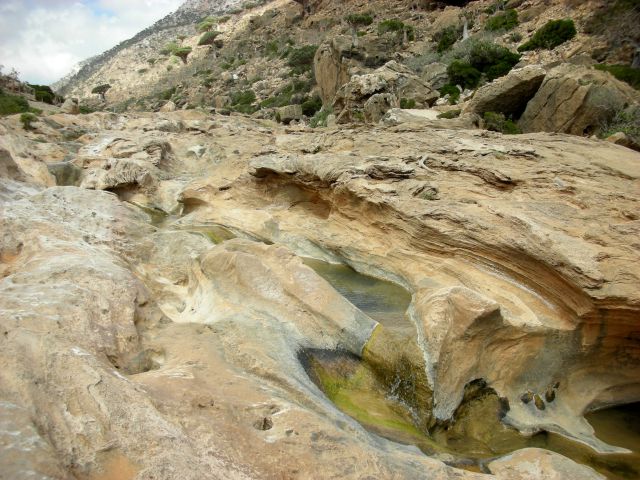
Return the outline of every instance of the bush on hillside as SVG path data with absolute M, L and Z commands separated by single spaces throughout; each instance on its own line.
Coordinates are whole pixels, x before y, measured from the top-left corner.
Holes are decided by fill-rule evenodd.
M 32 123 L 36 121 L 37 121 L 37 117 L 33 113 L 27 112 L 26 113 L 22 113 L 20 117 L 20 120 L 25 130 L 32 130 L 33 128 Z
M 210 31 L 216 24 L 217 23 L 215 18 L 210 16 L 200 22 L 197 27 L 198 32 L 202 32 L 201 33 Z
M 627 65 L 612 65 L 600 64 L 595 66 L 596 69 L 609 72 L 617 79 L 626 83 L 638 90 L 640 90 L 640 70 Z
M 609 121 L 603 123 L 600 129 L 599 136 L 602 138 L 606 138 L 616 133 L 620 132 L 624 133 L 634 141 L 640 145 L 640 108 L 636 107 L 630 107 L 626 109 L 618 111 Z
M 390 19 L 382 21 L 378 25 L 378 34 L 382 35 L 388 32 L 395 32 L 398 36 L 402 36 L 402 38 L 411 41 L 415 40 L 415 30 L 413 26 L 404 23 L 400 20 L 396 19 Z
M 327 127 L 327 122 L 329 115 L 333 114 L 333 108 L 329 106 L 323 108 L 316 113 L 310 121 L 310 127 L 312 128 L 323 127 Z
M 305 81 L 297 79 L 295 79 L 280 90 L 276 91 L 275 95 L 261 102 L 260 105 L 263 108 L 282 107 L 294 103 L 292 97 L 297 94 L 303 94 L 308 92 L 311 90 L 312 82 Z
M 442 53 L 450 49 L 455 43 L 457 41 L 462 38 L 462 28 L 454 26 L 449 26 L 437 32 L 433 35 L 433 40 L 437 42 L 437 46 L 436 49 L 438 53 Z
M 28 112 L 30 109 L 28 101 L 24 97 L 16 95 L 9 94 L 4 92 L 0 90 L 0 115 L 8 115 L 26 112 Z
M 291 49 L 288 54 L 288 65 L 293 69 L 294 73 L 300 74 L 312 70 L 313 60 L 318 47 L 317 45 L 307 45 L 297 48 Z
M 523 52 L 538 49 L 546 49 L 550 50 L 573 38 L 577 33 L 573 20 L 568 19 L 562 20 L 552 20 L 536 31 L 529 41 L 518 47 L 518 51 Z
M 451 63 L 447 69 L 447 73 L 449 78 L 450 84 L 454 85 L 459 85 L 464 88 L 473 89 L 477 87 L 482 76 L 482 72 L 467 62 L 459 60 L 456 60 Z
M 488 19 L 485 25 L 485 30 L 490 31 L 506 31 L 510 30 L 514 28 L 519 24 L 518 19 L 517 11 L 514 9 L 509 9 L 502 13 L 499 13 L 493 16 Z
M 499 132 L 505 134 L 520 134 L 522 132 L 515 122 L 510 119 L 507 119 L 504 114 L 493 112 L 485 112 L 483 120 L 485 127 L 487 130 Z
M 56 99 L 56 95 L 49 86 L 43 85 L 32 84 L 28 84 L 34 91 L 35 100 L 50 104 L 53 104 Z
M 304 101 L 301 105 L 303 114 L 308 117 L 313 117 L 317 112 L 321 110 L 322 106 L 322 101 L 320 97 L 316 95 Z
M 248 114 L 252 114 L 259 108 L 253 104 L 256 100 L 256 96 L 253 90 L 244 90 L 242 91 L 236 91 L 231 93 L 231 105 L 232 109 L 238 112 Z
M 218 31 L 208 31 L 202 35 L 199 40 L 198 45 L 200 46 L 209 45 L 213 45 L 217 36 L 218 36 L 222 33 Z
M 345 16 L 345 20 L 348 24 L 354 28 L 371 25 L 373 22 L 373 18 L 370 14 L 366 13 L 361 13 L 359 14 L 352 14 Z
M 443 86 L 439 91 L 440 95 L 443 97 L 449 94 L 449 103 L 454 105 L 458 101 L 461 93 L 457 86 L 449 83 Z
M 188 63 L 187 62 L 187 58 L 192 51 L 192 47 L 179 47 L 172 52 L 172 54 L 181 59 L 184 64 Z

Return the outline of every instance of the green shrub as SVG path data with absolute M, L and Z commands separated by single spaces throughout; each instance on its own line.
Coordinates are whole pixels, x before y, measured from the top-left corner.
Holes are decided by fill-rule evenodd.
M 452 84 L 446 84 L 438 91 L 443 98 L 445 95 L 449 95 L 449 103 L 454 105 L 458 101 L 461 93 L 457 86 Z
M 438 53 L 442 53 L 450 49 L 453 45 L 457 41 L 462 37 L 462 28 L 454 26 L 449 26 L 437 32 L 433 35 L 433 39 L 437 42 L 437 47 L 436 49 Z
M 303 114 L 308 117 L 313 117 L 317 112 L 321 110 L 322 106 L 322 101 L 320 97 L 316 95 L 310 98 L 303 102 L 301 106 Z
M 48 85 L 27 84 L 34 90 L 34 96 L 37 101 L 39 101 L 50 104 L 53 104 L 56 99 L 56 95 Z
M 181 59 L 184 64 L 186 64 L 188 55 L 192 52 L 192 48 L 190 47 L 180 47 L 173 51 L 172 54 Z
M 458 60 L 456 60 L 451 63 L 447 69 L 447 73 L 451 84 L 455 85 L 459 85 L 463 87 L 472 89 L 477 87 L 480 81 L 482 75 L 481 71 L 471 65 L 470 63 Z
M 33 113 L 27 112 L 26 113 L 22 113 L 20 117 L 20 120 L 25 130 L 31 130 L 33 129 L 32 124 L 33 122 L 37 121 L 37 117 Z
M 288 56 L 288 64 L 295 73 L 301 74 L 312 69 L 313 59 L 318 47 L 317 45 L 307 45 L 299 48 L 294 48 L 289 51 Z
M 621 132 L 632 138 L 636 143 L 640 144 L 640 108 L 636 107 L 631 107 L 624 110 L 618 111 L 612 119 L 606 122 L 601 126 L 599 134 L 600 138 L 606 138 L 616 133 Z
M 638 90 L 640 90 L 640 70 L 627 65 L 612 65 L 600 64 L 595 66 L 596 69 L 609 72 L 617 79 L 626 83 Z
M 512 32 L 509 36 L 509 41 L 513 43 L 516 43 L 521 41 L 523 37 L 521 33 L 517 32 Z
M 107 91 L 111 88 L 111 85 L 107 84 L 100 84 L 92 89 L 91 93 L 94 94 L 100 95 L 100 96 L 104 102 L 105 99 L 105 95 Z
M 514 28 L 519 24 L 518 19 L 517 11 L 514 9 L 509 9 L 502 13 L 499 13 L 493 16 L 488 19 L 485 25 L 485 30 L 490 31 L 506 31 L 510 30 Z
M 333 108 L 329 106 L 324 107 L 314 115 L 310 122 L 310 127 L 314 128 L 321 127 L 327 127 L 327 122 L 328 116 L 333 113 Z
M 312 82 L 295 79 L 283 88 L 277 91 L 275 95 L 261 102 L 260 105 L 263 108 L 282 107 L 291 104 L 293 95 L 309 92 L 311 90 Z
M 550 50 L 567 41 L 575 37 L 577 32 L 573 20 L 569 19 L 563 20 L 554 20 L 549 22 L 535 32 L 531 39 L 518 48 L 520 52 L 538 49 L 546 49 Z
M 350 14 L 345 17 L 345 21 L 350 25 L 354 27 L 363 26 L 370 26 L 373 22 L 373 18 L 370 14 L 366 13 L 359 14 Z
M 454 109 L 439 114 L 436 118 L 443 119 L 451 119 L 459 117 L 461 113 L 461 109 Z
M 382 21 L 378 25 L 378 34 L 382 35 L 388 32 L 395 32 L 398 36 L 402 35 L 403 37 L 406 36 L 407 40 L 411 41 L 415 40 L 415 30 L 413 26 L 405 24 L 401 20 L 395 19 L 391 19 Z
M 160 50 L 160 54 L 167 56 L 172 54 L 181 47 L 175 42 L 171 42 L 167 44 Z
M 28 112 L 30 109 L 27 99 L 21 96 L 0 92 L 0 115 L 8 115 L 25 112 Z
M 400 108 L 403 109 L 411 109 L 415 108 L 416 104 L 416 103 L 415 99 L 400 98 Z
M 156 59 L 154 58 L 150 58 L 148 60 L 147 58 L 147 62 L 150 64 L 148 65 L 154 65 L 156 61 Z
M 491 42 L 482 41 L 473 43 L 469 53 L 469 63 L 475 68 L 486 74 L 491 80 L 506 73 L 520 61 L 520 55 L 511 51 L 506 48 Z M 494 75 L 497 71 L 501 72 L 500 75 Z
M 197 27 L 198 32 L 207 32 L 211 30 L 216 24 L 216 19 L 213 17 L 209 16 L 199 23 Z
M 257 111 L 258 107 L 252 104 L 256 101 L 256 94 L 251 90 L 244 90 L 240 91 L 236 91 L 231 93 L 231 105 L 232 109 L 238 112 L 247 114 L 251 114 Z
M 511 119 L 507 119 L 504 114 L 500 113 L 492 112 L 485 112 L 484 117 L 484 123 L 487 130 L 499 132 L 505 134 L 517 134 L 522 133 L 520 129 L 515 122 L 514 123 Z
M 147 72 L 149 70 L 146 68 L 142 68 L 137 71 L 138 74 L 143 74 Z
M 170 100 L 176 92 L 176 87 L 174 86 L 160 93 L 160 98 L 164 100 Z
M 80 104 L 79 109 L 80 114 L 89 114 L 95 112 L 96 110 L 88 106 Z
M 202 35 L 199 40 L 198 45 L 200 46 L 209 45 L 213 45 L 217 36 L 218 36 L 222 33 L 218 31 L 208 31 Z

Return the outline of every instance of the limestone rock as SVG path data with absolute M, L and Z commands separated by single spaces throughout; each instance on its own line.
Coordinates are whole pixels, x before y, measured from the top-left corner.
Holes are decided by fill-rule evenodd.
M 159 111 L 162 112 L 172 112 L 176 110 L 177 108 L 176 104 L 173 101 L 169 100 L 161 107 Z
M 79 102 L 77 98 L 67 98 L 61 106 L 61 109 L 62 113 L 73 114 L 79 114 L 80 112 L 79 106 Z
M 513 480 L 603 480 L 606 478 L 589 467 L 576 463 L 556 453 L 541 449 L 533 448 L 526 448 L 488 463 L 488 468 L 498 479 Z
M 373 72 L 368 74 L 353 76 L 349 82 L 341 87 L 336 94 L 333 107 L 337 116 L 338 123 L 343 123 L 358 120 L 360 115 L 364 120 L 364 105 L 371 97 L 377 94 L 389 95 L 386 97 L 378 97 L 373 102 L 377 107 L 370 106 L 370 110 L 376 110 L 379 114 L 384 103 L 390 108 L 399 104 L 400 99 L 404 98 L 415 101 L 417 106 L 427 107 L 434 103 L 439 95 L 408 69 L 393 60 Z M 390 95 L 395 96 L 397 100 L 390 100 Z M 372 118 L 378 118 L 376 113 Z
M 297 104 L 293 105 L 290 105 L 278 108 L 277 113 L 279 114 L 281 122 L 285 124 L 288 124 L 295 120 L 300 120 L 303 114 L 301 105 Z
M 481 115 L 488 111 L 502 113 L 509 117 L 519 117 L 525 109 L 529 100 L 533 98 L 542 83 L 546 73 L 544 69 L 534 64 L 523 68 L 512 70 L 508 75 L 499 78 L 479 89 L 465 108 L 465 112 L 477 113 Z
M 336 93 L 343 85 L 349 81 L 349 66 L 348 59 L 342 54 L 346 47 L 346 43 L 351 41 L 345 37 L 335 37 L 330 42 L 326 42 L 321 45 L 316 52 L 314 59 L 314 69 L 316 81 L 318 85 L 320 96 L 324 103 L 331 103 Z
M 640 151 L 640 143 L 634 141 L 634 139 L 627 135 L 623 132 L 618 132 L 613 134 L 606 138 L 606 141 L 629 148 Z
M 570 65 L 561 65 L 548 72 L 536 95 L 530 100 L 519 122 L 524 132 L 544 131 L 569 133 L 577 135 L 589 135 L 597 131 L 604 122 L 609 119 L 618 111 L 640 101 L 640 94 L 629 86 L 607 73 L 587 67 Z
M 398 107 L 398 100 L 395 95 L 388 93 L 377 93 L 368 98 L 363 107 L 365 121 L 369 123 L 378 123 L 389 109 Z
M 433 89 L 438 90 L 448 83 L 447 65 L 439 62 L 435 62 L 425 66 L 421 74 L 421 79 Z

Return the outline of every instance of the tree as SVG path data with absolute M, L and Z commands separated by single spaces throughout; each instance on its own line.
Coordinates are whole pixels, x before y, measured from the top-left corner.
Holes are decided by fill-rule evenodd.
M 97 86 L 93 89 L 91 93 L 93 94 L 97 94 L 101 96 L 102 101 L 106 101 L 105 95 L 107 91 L 111 88 L 111 85 L 107 84 L 102 84 Z
M 358 27 L 371 25 L 373 23 L 373 19 L 371 15 L 367 14 L 353 14 L 345 16 L 345 20 L 351 28 L 352 32 L 352 42 L 353 46 L 357 46 L 357 31 Z
M 187 58 L 192 51 L 192 47 L 182 47 L 176 49 L 172 52 L 173 54 L 174 55 L 180 58 L 185 65 L 187 62 Z
M 200 33 L 202 33 L 210 31 L 217 24 L 217 20 L 215 17 L 209 16 L 203 20 L 199 23 L 197 28 Z

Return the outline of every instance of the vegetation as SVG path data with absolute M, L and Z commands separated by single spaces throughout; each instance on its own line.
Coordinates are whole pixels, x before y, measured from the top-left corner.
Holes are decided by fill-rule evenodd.
M 508 1 L 509 0 L 498 0 L 484 10 L 484 13 L 491 14 L 493 14 L 500 10 L 504 10 Z
M 461 113 L 461 109 L 454 109 L 439 114 L 436 118 L 443 119 L 451 119 L 459 117 Z
M 20 120 L 25 130 L 32 130 L 33 128 L 32 123 L 36 121 L 37 121 L 37 117 L 33 113 L 27 112 L 26 113 L 22 113 L 20 117 Z
M 199 40 L 198 44 L 199 46 L 208 45 L 213 45 L 217 36 L 218 36 L 222 33 L 218 31 L 208 31 L 202 35 Z
M 107 84 L 102 84 L 93 88 L 92 92 L 90 93 L 100 95 L 101 99 L 105 102 L 105 95 L 107 91 L 111 88 L 111 85 Z
M 327 127 L 327 120 L 329 115 L 333 114 L 333 109 L 331 106 L 327 106 L 318 111 L 313 117 L 310 122 L 310 126 L 313 128 L 322 127 Z
M 25 97 L 9 94 L 4 92 L 0 89 L 0 115 L 8 115 L 31 111 L 30 110 L 29 104 Z
M 618 111 L 612 119 L 602 125 L 599 134 L 600 138 L 606 138 L 616 133 L 621 132 L 625 134 L 638 144 L 640 144 L 640 108 L 636 107 L 631 107 L 624 110 Z
M 210 31 L 217 23 L 217 22 L 215 18 L 216 17 L 208 16 L 198 24 L 197 28 L 198 32 L 202 33 Z
M 192 52 L 192 48 L 190 47 L 179 47 L 171 53 L 181 59 L 184 64 L 186 64 L 188 55 Z
M 301 105 L 303 114 L 308 117 L 313 117 L 317 112 L 321 110 L 322 106 L 322 101 L 320 97 L 316 95 L 304 101 Z
M 400 98 L 400 108 L 403 109 L 411 109 L 415 108 L 416 104 L 416 103 L 415 99 Z
M 477 87 L 482 76 L 482 72 L 466 62 L 460 60 L 456 60 L 451 63 L 447 69 L 447 72 L 451 85 L 459 85 L 464 88 L 472 89 Z
M 251 90 L 244 90 L 242 91 L 236 91 L 231 93 L 231 107 L 236 111 L 241 113 L 250 114 L 254 113 L 258 108 L 252 104 L 256 101 L 256 94 Z
M 550 50 L 575 37 L 577 32 L 573 20 L 569 19 L 563 20 L 554 20 L 549 22 L 535 32 L 531 39 L 519 47 L 517 50 L 521 52 L 538 49 L 546 49 Z
M 449 95 L 449 104 L 456 104 L 459 99 L 461 93 L 457 86 L 453 84 L 448 83 L 443 86 L 439 91 L 440 95 L 444 97 L 445 95 Z
M 514 28 L 519 24 L 518 19 L 517 11 L 514 9 L 509 9 L 502 13 L 499 13 L 493 16 L 488 19 L 485 25 L 485 30 L 490 31 L 508 31 Z
M 28 84 L 34 91 L 35 100 L 50 104 L 52 104 L 57 100 L 61 100 L 52 90 L 49 86 L 43 85 L 32 84 Z
M 356 29 L 359 27 L 372 25 L 373 21 L 373 17 L 367 13 L 362 14 L 353 14 L 345 16 L 345 20 L 352 28 Z
M 596 69 L 609 72 L 610 73 L 619 80 L 625 82 L 634 88 L 640 91 L 640 70 L 627 65 L 614 65 L 600 64 L 595 66 Z
M 411 41 L 415 40 L 415 30 L 413 26 L 405 24 L 401 20 L 397 19 L 390 19 L 382 21 L 378 25 L 378 34 L 382 35 L 388 32 L 395 32 L 397 35 L 402 37 L 403 41 Z
M 277 91 L 275 95 L 261 102 L 260 105 L 263 108 L 267 108 L 282 107 L 294 103 L 293 99 L 294 95 L 308 93 L 311 89 L 311 82 L 303 81 L 304 80 L 295 79 L 283 88 Z
M 511 119 L 507 119 L 504 114 L 500 113 L 492 112 L 485 112 L 484 117 L 484 123 L 487 130 L 499 132 L 505 134 L 518 134 L 522 133 L 522 132 L 515 122 L 514 123 Z
M 462 36 L 462 30 L 460 27 L 450 26 L 437 32 L 433 35 L 433 39 L 438 43 L 436 49 L 438 53 L 442 53 L 450 49 Z
M 288 64 L 296 74 L 301 74 L 311 70 L 313 65 L 313 59 L 318 47 L 317 45 L 307 45 L 297 48 L 291 49 L 288 54 Z

